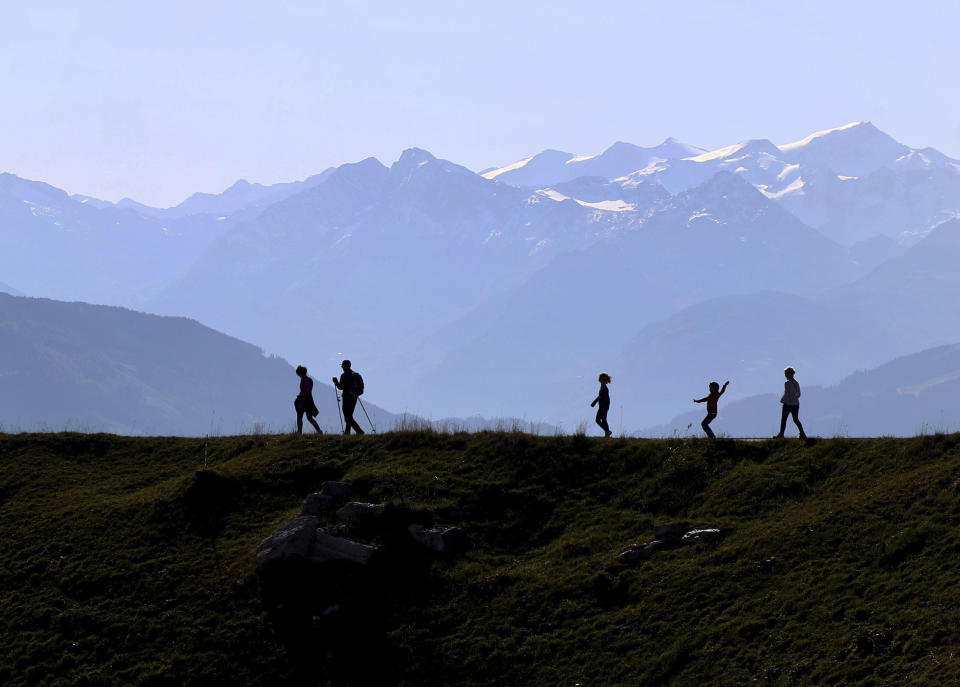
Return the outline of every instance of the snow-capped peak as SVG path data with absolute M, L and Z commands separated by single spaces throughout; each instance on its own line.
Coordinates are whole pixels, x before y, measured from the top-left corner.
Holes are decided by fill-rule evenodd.
M 841 126 L 815 132 L 800 140 L 777 146 L 780 150 L 786 152 L 795 150 L 806 146 L 815 140 L 819 139 L 834 133 L 858 128 L 862 131 L 869 134 L 880 133 L 870 122 L 864 121 L 856 121 Z

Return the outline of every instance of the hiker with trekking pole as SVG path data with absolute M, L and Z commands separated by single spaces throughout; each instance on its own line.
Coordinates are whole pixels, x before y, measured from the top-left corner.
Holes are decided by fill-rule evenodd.
M 353 417 L 358 400 L 368 421 L 375 432 L 375 429 L 359 397 L 363 394 L 364 386 L 362 376 L 351 369 L 351 361 L 344 359 L 341 364 L 343 371 L 339 379 L 333 376 L 332 381 L 336 389 L 342 393 L 342 408 L 344 427 L 343 434 L 349 435 L 352 427 L 356 434 L 361 435 L 365 433 Z

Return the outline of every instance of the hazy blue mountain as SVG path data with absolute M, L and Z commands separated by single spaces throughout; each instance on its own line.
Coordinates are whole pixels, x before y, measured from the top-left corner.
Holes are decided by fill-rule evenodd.
M 15 296 L 22 296 L 25 295 L 12 287 L 0 281 L 0 292 Z
M 799 164 L 802 168 L 806 167 L 832 170 L 836 174 L 846 176 L 865 176 L 881 168 L 897 166 L 904 157 L 911 153 L 911 149 L 878 129 L 871 122 L 855 122 L 848 125 L 815 133 L 799 141 L 778 146 L 783 158 L 789 162 Z
M 851 371 L 877 365 L 925 347 L 960 340 L 960 322 L 949 294 L 960 293 L 960 219 L 941 224 L 922 241 L 852 283 L 812 298 L 780 293 L 756 293 L 723 297 L 698 303 L 642 328 L 609 365 L 612 374 L 628 375 L 632 383 L 617 385 L 617 397 L 637 420 L 629 427 L 648 426 L 660 421 L 706 387 L 707 382 L 731 379 L 730 399 L 758 393 L 788 364 L 795 366 L 810 383 L 833 384 Z
M 105 431 L 113 433 L 199 435 L 267 430 L 288 431 L 294 427 L 293 398 L 298 394 L 299 380 L 290 364 L 278 357 L 265 357 L 260 349 L 184 318 L 151 316 L 121 308 L 0 295 L 0 420 L 3 431 L 41 429 L 54 430 Z M 333 388 L 317 381 L 313 394 L 321 414 L 317 421 L 328 430 L 340 430 Z M 392 425 L 393 416 L 368 401 L 365 407 L 380 427 Z M 310 368 L 314 377 L 327 380 L 326 371 Z
M 601 204 L 619 201 L 633 206 L 631 210 L 645 214 L 650 214 L 668 202 L 672 195 L 662 185 L 655 181 L 633 184 L 629 186 L 598 176 L 584 176 L 570 181 L 557 184 L 552 187 L 560 195 L 588 203 Z
M 646 148 L 623 142 L 616 142 L 599 155 L 589 156 L 577 156 L 557 150 L 547 150 L 537 155 L 500 168 L 489 170 L 483 173 L 483 177 L 518 187 L 541 188 L 552 186 L 581 177 L 597 176 L 612 179 L 623 176 L 656 162 L 691 157 L 706 151 L 686 144 L 670 137 L 658 146 Z
M 950 432 L 960 430 L 960 418 L 955 401 L 960 390 L 960 344 L 952 344 L 901 357 L 878 367 L 850 375 L 834 386 L 804 385 L 802 377 L 798 374 L 802 389 L 800 417 L 808 436 L 847 436 L 910 435 L 927 432 Z M 713 425 L 716 431 L 733 436 L 773 436 L 779 428 L 783 376 L 770 378 L 770 393 L 725 403 L 721 398 L 720 415 Z M 644 434 L 658 436 L 662 435 L 698 433 L 703 408 L 675 417 L 671 422 L 646 430 Z M 792 421 L 788 420 L 786 436 L 796 436 L 797 432 Z
M 218 239 L 184 277 L 151 305 L 154 311 L 186 314 L 239 337 L 256 340 L 273 351 L 335 363 L 340 353 L 362 361 L 402 400 L 403 384 L 412 381 L 406 370 L 398 369 L 397 355 L 417 350 L 417 342 L 498 293 L 507 293 L 561 252 L 581 248 L 621 228 L 626 213 L 607 212 L 571 201 L 561 201 L 484 179 L 466 169 L 412 148 L 388 169 L 373 158 L 337 169 L 321 184 L 275 204 Z
M 647 193 L 653 184 L 674 194 L 698 186 L 722 170 L 737 174 L 806 223 L 836 241 L 848 246 L 881 235 L 911 243 L 942 221 L 960 214 L 960 163 L 931 148 L 913 149 L 901 144 L 868 122 L 857 122 L 813 134 L 797 142 L 778 146 L 765 139 L 755 139 L 706 152 L 666 141 L 659 154 L 620 142 L 597 157 L 577 157 L 554 150 L 484 174 L 512 185 L 555 189 L 572 198 L 594 202 L 625 200 L 634 203 L 639 210 L 655 207 Z M 577 175 L 599 177 L 606 181 L 578 182 Z M 609 155 L 618 164 L 602 164 Z M 640 198 L 630 199 L 636 190 L 642 191 Z
M 571 397 L 583 377 L 589 379 L 621 359 L 617 356 L 626 341 L 643 326 L 669 316 L 677 310 L 716 296 L 779 289 L 812 296 L 853 278 L 856 269 L 844 250 L 800 222 L 734 174 L 722 173 L 695 189 L 675 196 L 669 205 L 617 239 L 596 244 L 580 252 L 561 255 L 527 282 L 498 301 L 469 315 L 450 328 L 464 333 L 459 342 L 450 330 L 436 347 L 440 364 L 409 387 L 415 410 L 441 401 L 448 412 L 463 413 L 468 405 L 484 415 L 496 414 L 508 398 L 533 416 L 570 425 L 576 417 L 576 400 Z M 656 389 L 662 388 L 672 371 L 663 368 Z M 744 302 L 740 306 L 747 320 L 754 303 Z M 433 351 L 429 341 L 417 350 Z M 664 420 L 674 411 L 664 406 Z M 650 397 L 654 406 L 658 405 L 656 391 Z
M 0 174 L 0 276 L 32 295 L 96 301 L 191 317 L 292 359 L 309 360 L 322 379 L 337 372 L 339 360 L 347 355 L 364 371 L 372 397 L 388 407 L 435 416 L 517 416 L 572 425 L 593 415 L 581 407 L 596 393 L 595 375 L 603 368 L 614 375 L 614 404 L 624 406 L 624 427 L 643 427 L 673 417 L 714 377 L 730 376 L 732 399 L 761 391 L 788 361 L 798 365 L 808 383 L 833 383 L 851 370 L 960 338 L 949 296 L 956 291 L 960 205 L 960 163 L 930 149 L 911 149 L 862 121 L 779 146 L 761 138 L 707 152 L 670 140 L 652 149 L 619 143 L 592 158 L 553 151 L 481 175 L 413 148 L 388 168 L 372 158 L 297 182 L 267 186 L 239 181 L 221 194 L 195 194 L 175 208 L 155 209 L 128 200 L 115 204 L 65 194 L 45 184 Z
M 220 216 L 227 216 L 257 208 L 262 209 L 271 204 L 282 200 L 321 183 L 333 172 L 334 168 L 328 169 L 301 181 L 289 182 L 266 185 L 239 180 L 219 194 L 198 192 L 193 194 L 178 205 L 166 208 L 157 208 L 146 205 L 129 198 L 125 198 L 115 203 L 77 194 L 70 196 L 75 200 L 98 208 L 115 207 L 134 210 L 143 216 L 159 218 L 179 218 L 201 214 Z
M 899 327 L 895 320 L 884 318 L 882 300 L 868 298 L 842 303 L 774 292 L 726 296 L 697 304 L 642 328 L 610 363 L 610 371 L 621 383 L 616 386 L 616 400 L 627 409 L 631 430 L 664 421 L 690 404 L 690 399 L 705 396 L 709 381 L 731 381 L 726 397 L 727 401 L 758 393 L 777 380 L 786 364 L 793 365 L 808 382 L 831 383 L 859 367 L 877 364 L 898 353 L 915 349 L 916 337 Z
M 940 224 L 924 238 L 901 254 L 882 263 L 865 276 L 831 294 L 831 301 L 841 303 L 858 303 L 868 298 L 872 301 L 882 303 L 878 316 L 893 320 L 903 327 L 917 343 L 911 347 L 913 351 L 926 345 L 941 344 L 960 340 L 960 321 L 957 317 L 953 295 L 960 292 L 960 270 L 956 269 L 960 261 L 960 220 L 954 219 Z
M 0 174 L 0 274 L 32 295 L 133 306 L 171 280 L 196 259 L 206 245 L 227 226 L 207 218 L 185 218 L 178 220 L 160 220 L 143 216 L 129 209 L 103 207 L 70 198 L 66 193 L 47 184 L 25 180 L 10 174 Z
M 938 224 L 960 214 L 960 175 L 951 164 L 925 169 L 893 168 L 883 167 L 863 177 L 841 178 L 825 170 L 810 170 L 804 173 L 802 194 L 785 194 L 778 199 L 786 209 L 826 234 L 845 244 L 850 244 L 879 235 L 889 237 L 908 244 L 916 241 Z

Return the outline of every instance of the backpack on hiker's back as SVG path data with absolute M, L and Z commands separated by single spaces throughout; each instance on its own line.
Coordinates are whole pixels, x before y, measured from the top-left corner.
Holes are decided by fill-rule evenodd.
M 364 382 L 362 377 L 357 371 L 351 371 L 350 382 L 349 380 L 350 388 L 350 393 L 358 397 L 364 393 Z

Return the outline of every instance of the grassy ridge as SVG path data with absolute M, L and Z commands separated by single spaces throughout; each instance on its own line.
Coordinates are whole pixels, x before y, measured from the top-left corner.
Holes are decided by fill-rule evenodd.
M 411 432 L 353 438 L 269 436 L 181 439 L 72 434 L 0 435 L 0 646 L 0 685 L 362 684 L 371 680 L 409 685 L 738 684 L 923 685 L 960 683 L 960 532 L 960 435 L 937 435 L 903 439 L 830 439 L 805 445 L 796 441 L 612 440 L 499 433 L 441 435 Z M 292 639 L 264 610 L 252 556 L 259 541 L 298 512 L 301 499 L 327 479 L 350 478 L 362 498 L 390 503 L 397 522 L 442 520 L 446 508 L 467 511 L 472 550 L 454 558 L 423 558 L 373 591 L 377 610 L 363 618 L 367 634 L 344 633 L 313 608 Z M 677 518 L 728 532 L 720 544 L 660 552 L 639 567 L 622 567 L 613 557 L 624 545 L 652 538 L 652 525 Z

